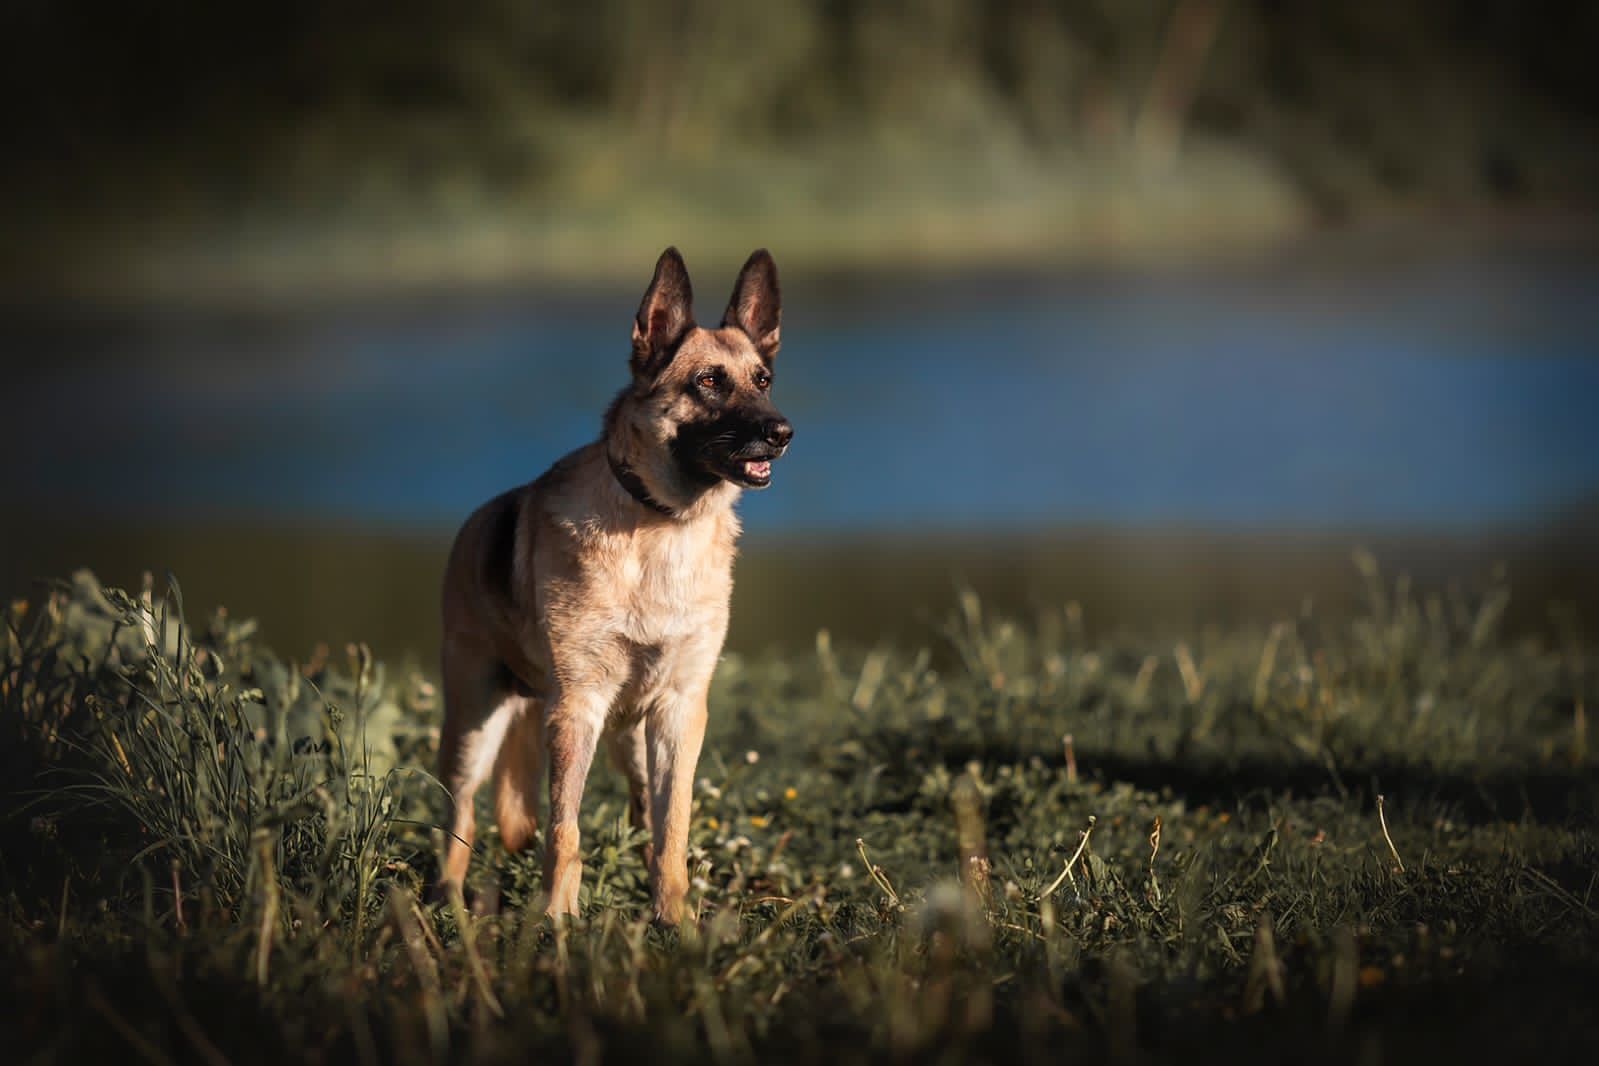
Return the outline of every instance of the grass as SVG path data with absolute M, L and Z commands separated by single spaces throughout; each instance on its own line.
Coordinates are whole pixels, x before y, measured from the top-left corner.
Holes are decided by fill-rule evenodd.
M 1302 615 L 1271 626 L 1196 631 L 1180 642 L 1090 638 L 1073 604 L 1024 622 L 992 617 L 969 591 L 924 648 L 837 648 L 823 631 L 810 655 L 728 656 L 718 675 L 692 833 L 694 926 L 668 931 L 648 925 L 645 879 L 617 781 L 597 773 L 585 802 L 583 922 L 558 928 L 539 918 L 537 861 L 504 854 L 490 832 L 469 876 L 472 904 L 424 902 L 439 850 L 436 690 L 416 671 L 386 669 L 359 645 L 328 661 L 287 663 L 256 642 L 253 626 L 223 613 L 189 626 L 178 589 L 130 596 L 80 573 L 38 604 L 11 606 L 0 670 L 0 752 L 7 792 L 0 829 L 0 1013 L 18 1062 L 507 1061 L 554 1055 L 581 1060 L 898 1060 L 1327 1061 L 1411 1055 L 1577 1058 L 1599 1046 L 1589 990 L 1599 973 L 1599 782 L 1586 731 L 1596 692 L 1593 642 L 1573 631 L 1539 639 L 1504 633 L 1505 588 L 1421 599 L 1362 561 L 1367 608 L 1352 622 Z

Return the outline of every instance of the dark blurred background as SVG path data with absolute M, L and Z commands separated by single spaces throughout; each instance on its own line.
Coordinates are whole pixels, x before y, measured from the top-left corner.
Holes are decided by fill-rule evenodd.
M 0 194 L 0 341 L 6 356 L 0 471 L 0 589 L 14 597 L 84 564 L 118 584 L 173 570 L 194 613 L 220 602 L 260 618 L 286 654 L 359 637 L 389 655 L 433 656 L 438 571 L 452 530 L 472 506 L 595 435 L 602 406 L 624 379 L 628 322 L 660 248 L 684 249 L 706 318 L 721 308 L 738 263 L 756 245 L 775 252 L 788 296 L 777 396 L 799 431 L 770 491 L 749 497 L 732 647 L 809 643 L 819 626 L 856 640 L 927 639 L 959 580 L 1011 610 L 1078 601 L 1090 626 L 1178 627 L 1358 606 L 1355 548 L 1440 593 L 1507 568 L 1521 625 L 1594 618 L 1599 593 L 1599 225 L 1599 81 L 1591 73 L 1599 9 L 1558 3 L 1023 0 L 850 4 L 827 0 L 534 3 L 102 3 L 8 2 L 0 16 L 0 112 L 8 141 Z

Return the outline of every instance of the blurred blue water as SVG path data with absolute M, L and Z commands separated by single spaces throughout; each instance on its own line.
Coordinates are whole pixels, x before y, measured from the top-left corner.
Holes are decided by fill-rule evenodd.
M 1011 528 L 1058 522 L 1231 526 L 1484 528 L 1538 518 L 1599 491 L 1599 271 L 1580 263 L 1495 259 L 1362 270 L 1035 278 L 1023 282 L 791 292 L 775 397 L 798 431 L 769 491 L 748 496 L 742 508 L 749 528 Z M 554 458 L 594 436 L 604 404 L 623 381 L 632 292 L 606 297 L 463 300 L 272 318 L 173 315 L 95 332 L 81 343 L 99 358 L 13 377 L 1 485 L 10 499 L 65 511 L 347 521 L 448 528 L 488 495 L 537 475 Z

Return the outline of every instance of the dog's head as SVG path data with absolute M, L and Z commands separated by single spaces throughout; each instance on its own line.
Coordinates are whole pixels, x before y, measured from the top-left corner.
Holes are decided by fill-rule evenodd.
M 794 433 L 791 424 L 774 406 L 770 394 L 775 356 L 779 348 L 780 294 L 775 264 L 764 248 L 753 253 L 742 268 L 721 325 L 703 329 L 693 321 L 691 284 L 682 258 L 674 247 L 662 253 L 634 323 L 632 345 L 633 391 L 649 414 L 658 439 L 666 442 L 682 478 L 704 486 L 723 480 L 758 489 L 771 483 L 771 462 L 783 454 Z

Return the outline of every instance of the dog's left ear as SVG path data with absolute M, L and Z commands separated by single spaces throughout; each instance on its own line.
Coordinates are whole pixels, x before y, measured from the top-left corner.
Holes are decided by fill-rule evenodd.
M 723 327 L 738 327 L 750 338 L 763 360 L 770 363 L 780 347 L 781 298 L 775 263 L 766 249 L 759 249 L 752 253 L 741 270 L 723 321 Z
M 692 309 L 692 287 L 682 256 L 675 247 L 668 247 L 659 257 L 651 283 L 642 300 L 633 325 L 631 366 L 635 376 L 654 376 L 668 363 L 677 346 L 695 325 Z

